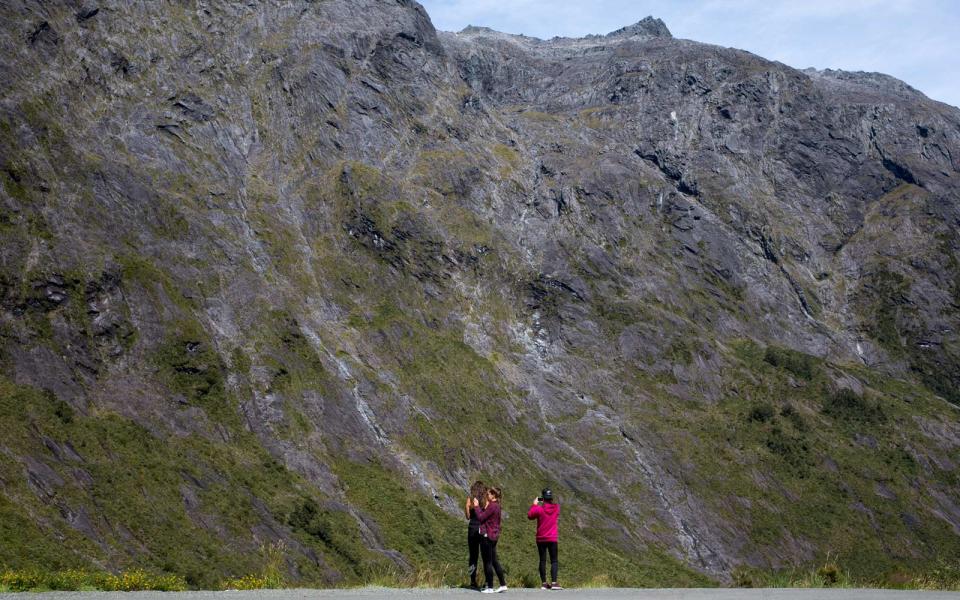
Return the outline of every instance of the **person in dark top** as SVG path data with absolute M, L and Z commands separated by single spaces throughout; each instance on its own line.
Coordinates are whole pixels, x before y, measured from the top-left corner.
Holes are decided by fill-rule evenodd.
M 507 590 L 504 572 L 499 562 L 496 551 L 496 547 L 501 528 L 501 511 L 500 502 L 502 495 L 500 488 L 494 487 L 487 490 L 485 507 L 481 508 L 476 500 L 474 504 L 480 524 L 480 533 L 482 537 L 480 546 L 480 550 L 484 565 L 486 586 L 481 592 L 486 593 L 499 593 Z M 493 589 L 493 576 L 495 570 L 500 584 L 498 589 Z
M 468 533 L 467 537 L 469 562 L 468 567 L 470 579 L 470 589 L 480 590 L 477 581 L 477 567 L 480 548 L 480 544 L 482 537 L 480 534 L 480 521 L 477 516 L 477 510 L 474 505 L 475 501 L 485 497 L 487 489 L 484 483 L 478 480 L 474 482 L 470 489 L 470 494 L 466 501 L 465 508 L 465 516 L 468 520 Z
M 558 521 L 561 507 L 555 501 L 551 489 L 544 489 L 539 497 L 534 500 L 528 512 L 528 519 L 537 521 L 536 540 L 539 557 L 539 573 L 541 580 L 541 589 L 551 589 L 558 590 L 563 588 L 557 583 L 558 573 Z M 546 556 L 549 552 L 551 563 L 551 583 L 546 582 Z

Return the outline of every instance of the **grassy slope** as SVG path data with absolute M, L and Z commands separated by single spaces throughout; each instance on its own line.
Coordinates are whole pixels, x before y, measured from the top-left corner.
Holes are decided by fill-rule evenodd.
M 255 437 L 243 430 L 236 411 L 237 401 L 225 387 L 226 362 L 213 351 L 189 304 L 179 300 L 181 317 L 150 357 L 160 381 L 231 432 L 228 444 L 199 436 L 173 437 L 160 430 L 152 433 L 116 414 L 95 409 L 87 415 L 74 414 L 46 393 L 3 382 L 3 430 L 15 432 L 3 444 L 14 457 L 33 456 L 50 465 L 65 481 L 48 499 L 30 490 L 16 461 L 3 464 L 1 563 L 11 567 L 136 567 L 182 574 L 192 586 L 214 586 L 224 578 L 259 571 L 265 565 L 251 529 L 262 522 L 252 499 L 263 499 L 275 521 L 289 528 L 301 543 L 316 550 L 348 582 L 404 580 L 391 561 L 363 546 L 357 521 L 270 457 Z M 857 366 L 831 365 L 784 350 L 765 351 L 752 342 L 727 342 L 724 400 L 714 405 L 680 400 L 669 393 L 670 375 L 620 373 L 623 386 L 657 399 L 657 420 L 643 419 L 691 470 L 683 480 L 721 515 L 749 527 L 749 546 L 759 555 L 783 542 L 785 533 L 810 545 L 812 563 L 830 553 L 855 575 L 865 577 L 900 568 L 921 570 L 930 556 L 959 548 L 956 536 L 923 516 L 931 501 L 922 488 L 929 483 L 956 485 L 950 472 L 922 472 L 907 448 L 924 448 L 912 416 L 938 418 L 945 408 L 926 391 L 907 382 L 892 382 Z M 440 468 L 453 468 L 468 455 L 483 455 L 497 470 L 475 474 L 505 486 L 508 519 L 501 551 L 514 585 L 534 582 L 536 568 L 523 490 L 536 490 L 554 476 L 531 465 L 522 451 L 538 443 L 536 433 L 525 419 L 523 394 L 505 381 L 496 362 L 514 351 L 501 325 L 493 327 L 495 354 L 484 358 L 464 343 L 459 313 L 465 306 L 501 321 L 513 315 L 494 287 L 479 298 L 464 298 L 447 286 L 439 297 L 426 297 L 410 280 L 428 277 L 435 264 L 415 245 L 398 245 L 393 255 L 379 255 L 340 237 L 347 247 L 319 247 L 316 272 L 346 314 L 344 335 L 377 340 L 377 356 L 396 376 L 395 388 L 384 393 L 414 396 L 422 409 L 398 444 Z M 320 455 L 341 479 L 347 499 L 375 521 L 386 547 L 399 550 L 414 567 L 448 583 L 463 581 L 463 523 L 411 489 L 406 477 L 387 465 Z M 564 535 L 564 579 L 575 584 L 597 579 L 616 585 L 684 585 L 710 583 L 655 547 L 635 558 L 622 555 L 602 530 L 567 526 Z M 325 389 L 331 377 L 282 310 L 263 322 L 255 360 L 277 372 L 271 389 L 294 400 L 302 389 Z M 456 246 L 458 240 L 482 240 L 493 248 L 493 275 L 511 260 L 491 232 L 465 216 L 447 211 L 438 238 Z M 383 232 L 429 229 L 405 204 L 356 203 Z M 645 318 L 644 307 L 598 305 L 596 317 L 611 334 Z M 176 297 L 168 274 L 132 257 L 123 271 L 132 282 L 160 282 L 168 297 Z M 332 581 L 329 572 L 291 551 L 291 577 L 307 585 Z M 105 541 L 98 546 L 65 524 L 64 516 L 83 507 Z M 845 371 L 869 385 L 862 398 L 834 400 L 837 376 Z M 52 460 L 43 439 L 74 446 L 82 461 L 76 465 Z M 188 515 L 179 487 L 199 480 L 200 510 Z M 464 398 L 486 398 L 512 410 L 480 414 L 464 405 Z M 674 359 L 688 364 L 701 341 L 680 340 L 670 352 Z M 375 172 L 360 172 L 365 197 L 387 193 Z M 292 403 L 287 410 L 291 436 L 313 429 Z M 573 503 L 587 513 L 623 519 L 603 505 L 581 497 Z M 350 194 L 334 187 L 334 210 L 349 216 Z M 876 451 L 853 443 L 856 433 L 874 438 Z M 233 369 L 248 370 L 250 358 L 233 356 Z M 280 276 L 292 275 L 301 265 L 279 263 Z M 897 496 L 891 500 L 875 494 L 878 482 Z M 921 523 L 908 532 L 904 514 L 916 515 Z M 79 467 L 93 482 L 82 486 L 73 474 Z M 199 353 L 183 350 L 190 341 L 202 341 Z M 47 316 L 32 314 L 42 334 Z M 461 491 L 446 487 L 440 491 L 458 499 Z M 294 255 L 278 241 L 274 251 Z M 823 467 L 829 457 L 837 470 Z M 193 543 L 181 544 L 186 531 Z

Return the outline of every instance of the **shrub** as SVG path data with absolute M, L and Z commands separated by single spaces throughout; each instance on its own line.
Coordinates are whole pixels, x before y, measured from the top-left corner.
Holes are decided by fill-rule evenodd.
M 109 591 L 135 591 L 146 590 L 169 591 L 182 591 L 187 589 L 185 580 L 180 575 L 154 575 L 141 570 L 128 571 L 118 574 L 90 573 L 76 568 L 49 573 L 44 573 L 37 571 L 6 571 L 0 574 L 0 588 L 10 591 L 17 592 L 48 589 L 62 591 L 75 591 L 99 589 Z
M 258 575 L 247 575 L 240 577 L 227 579 L 222 582 L 220 587 L 224 590 L 253 590 L 269 588 L 265 577 Z
M 766 441 L 766 446 L 771 453 L 779 457 L 801 477 L 805 475 L 810 465 L 810 451 L 808 443 L 803 437 L 790 435 L 778 426 L 774 426 L 768 435 Z
M 833 418 L 846 421 L 867 422 L 885 422 L 885 415 L 878 402 L 870 401 L 848 388 L 841 388 L 830 394 L 823 403 L 822 412 Z
M 775 414 L 775 410 L 773 406 L 768 403 L 763 403 L 754 406 L 750 411 L 747 416 L 748 421 L 764 423 L 772 419 Z
M 282 540 L 273 544 L 264 544 L 260 546 L 260 552 L 264 560 L 264 567 L 261 574 L 250 574 L 239 577 L 228 578 L 220 583 L 220 589 L 227 590 L 242 590 L 279 589 L 285 587 L 284 567 L 285 545 Z
M 817 571 L 817 576 L 820 577 L 825 585 L 830 586 L 837 584 L 841 576 L 840 568 L 834 562 L 829 562 L 821 566 Z
M 537 588 L 541 585 L 538 577 L 528 572 L 524 572 L 519 575 L 516 580 L 515 586 L 519 588 Z
M 136 570 L 123 572 L 117 575 L 109 574 L 103 577 L 98 587 L 107 591 L 142 591 L 146 590 L 169 591 L 182 591 L 187 589 L 185 580 L 180 575 L 153 575 L 137 568 Z
M 0 575 L 0 586 L 8 589 L 14 592 L 19 592 L 28 591 L 40 587 L 44 579 L 40 573 L 35 571 L 6 571 Z
M 781 410 L 780 415 L 786 419 L 799 432 L 806 432 L 808 429 L 807 425 L 802 416 L 792 405 L 787 405 Z
M 795 376 L 808 381 L 812 379 L 816 371 L 817 365 L 816 360 L 813 356 L 793 350 L 785 348 L 773 346 L 768 346 L 765 351 L 764 357 L 764 361 L 775 367 L 784 369 L 791 373 Z
M 731 576 L 733 587 L 742 588 L 751 588 L 755 587 L 754 574 L 748 569 L 741 567 L 737 567 L 732 571 Z
M 74 591 L 81 590 L 87 588 L 97 588 L 97 576 L 82 570 L 72 569 L 68 569 L 55 573 L 47 578 L 47 585 L 51 590 Z

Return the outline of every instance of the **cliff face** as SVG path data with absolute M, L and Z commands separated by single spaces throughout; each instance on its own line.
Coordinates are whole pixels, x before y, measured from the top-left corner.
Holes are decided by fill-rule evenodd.
M 741 51 L 674 39 L 661 21 L 649 18 L 605 36 L 540 40 L 475 28 L 440 34 L 415 1 L 329 0 L 259 4 L 7 3 L 0 35 L 0 237 L 0 423 L 0 562 L 9 566 L 143 567 L 182 573 L 197 586 L 261 568 L 257 547 L 282 541 L 291 580 L 324 584 L 452 565 L 450 580 L 462 579 L 461 495 L 477 475 L 506 489 L 505 558 L 513 577 L 536 572 L 522 510 L 543 485 L 552 485 L 564 504 L 565 575 L 574 583 L 602 574 L 612 583 L 681 584 L 726 578 L 737 565 L 771 568 L 807 564 L 831 552 L 858 574 L 917 568 L 960 548 L 960 418 L 960 250 L 960 112 L 881 74 L 795 70 Z

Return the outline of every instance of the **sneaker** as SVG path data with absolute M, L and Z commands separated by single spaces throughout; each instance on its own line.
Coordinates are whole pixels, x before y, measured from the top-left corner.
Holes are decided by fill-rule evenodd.
M 508 587 L 505 585 L 501 585 L 495 590 L 497 594 L 498 593 L 502 593 L 506 591 L 507 591 Z
M 480 591 L 482 592 L 480 593 L 496 593 L 496 592 L 493 588 L 487 587 L 486 587 Z
M 550 584 L 550 589 L 555 590 L 561 590 L 564 588 L 555 582 L 554 582 Z
M 545 582 L 541 584 L 541 588 L 539 589 L 545 590 L 549 590 L 551 589 L 551 585 Z

